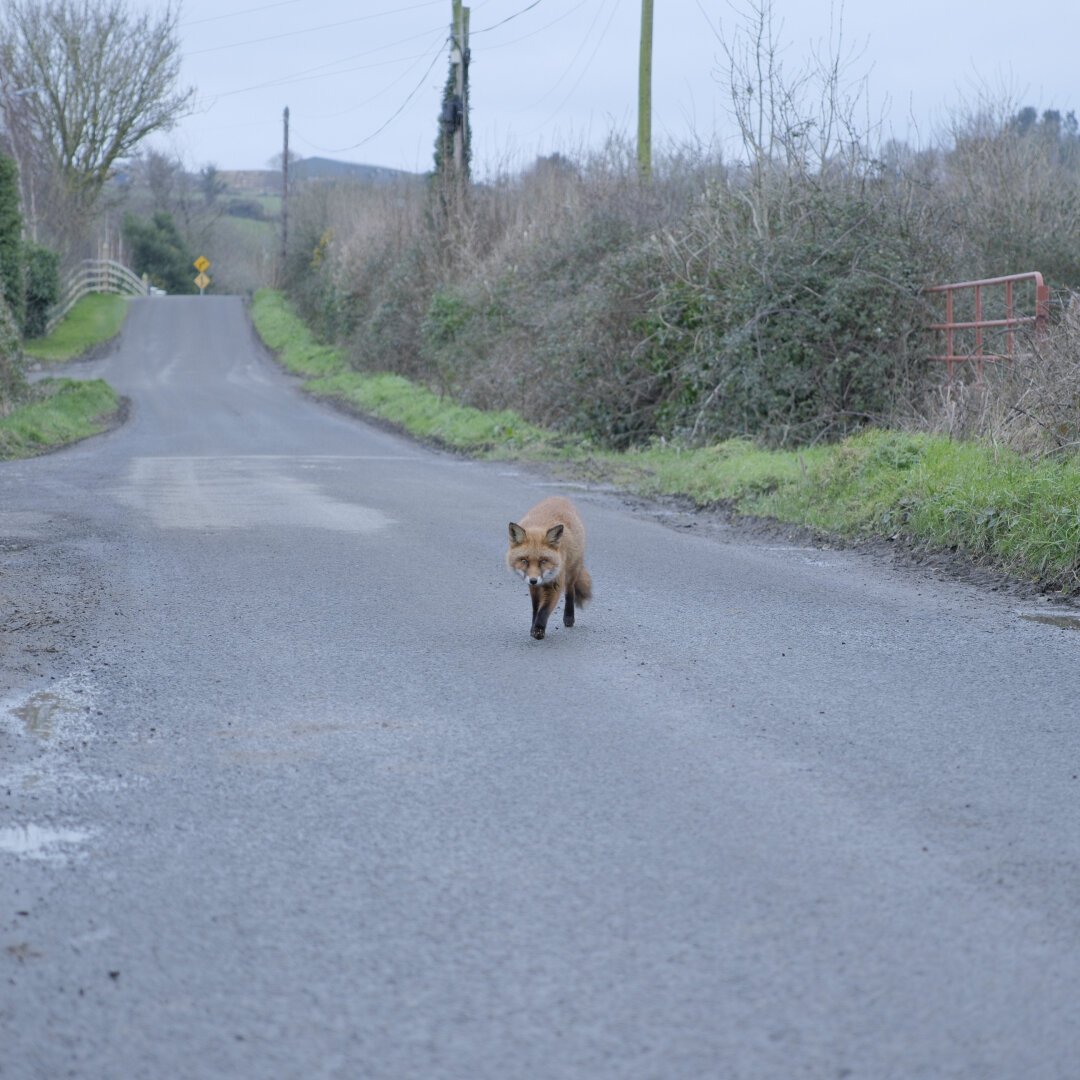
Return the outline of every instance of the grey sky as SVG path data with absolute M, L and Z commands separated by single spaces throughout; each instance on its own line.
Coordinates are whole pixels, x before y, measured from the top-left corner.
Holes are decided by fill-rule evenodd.
M 446 77 L 450 0 L 183 0 L 183 80 L 199 89 L 197 112 L 154 145 L 178 154 L 193 169 L 212 162 L 222 169 L 262 168 L 281 147 L 282 109 L 291 108 L 291 148 L 298 153 L 418 171 L 429 169 L 442 88 Z M 772 11 L 785 70 L 795 73 L 815 50 L 827 52 L 842 9 L 842 55 L 849 56 L 849 82 L 866 77 L 865 101 L 870 119 L 884 119 L 886 132 L 923 145 L 941 134 L 950 116 L 986 97 L 998 104 L 1080 110 L 1075 54 L 1080 43 L 1080 4 L 1063 4 L 1045 17 L 1013 0 L 909 0 L 900 4 L 852 0 L 842 7 L 827 0 L 773 0 Z M 611 131 L 632 135 L 635 129 L 640 0 L 471 0 L 471 94 L 474 158 L 480 173 L 521 167 L 540 153 L 571 153 L 600 144 Z M 724 92 L 718 31 L 729 37 L 747 4 L 741 0 L 655 0 L 653 141 L 718 145 L 730 154 L 732 130 Z

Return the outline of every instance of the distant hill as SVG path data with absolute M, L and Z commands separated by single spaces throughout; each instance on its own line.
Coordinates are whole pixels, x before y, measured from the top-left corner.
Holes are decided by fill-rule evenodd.
M 343 162 L 321 157 L 301 158 L 290 163 L 290 183 L 349 181 L 373 184 L 387 184 L 397 182 L 413 182 L 423 179 L 419 174 L 377 166 Z M 260 195 L 281 194 L 281 173 L 277 170 L 242 170 L 238 171 L 220 170 L 219 175 L 232 191 Z
M 290 164 L 290 175 L 298 180 L 331 180 L 348 179 L 379 184 L 420 179 L 417 174 L 409 172 L 381 167 L 343 162 L 320 157 L 301 158 Z

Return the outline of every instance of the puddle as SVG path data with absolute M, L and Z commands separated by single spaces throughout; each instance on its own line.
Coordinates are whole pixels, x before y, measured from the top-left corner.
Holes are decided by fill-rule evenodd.
M 26 825 L 0 828 L 0 854 L 7 854 L 44 861 L 62 861 L 71 855 L 69 847 L 83 843 L 90 838 L 90 831 L 74 829 L 55 829 L 30 824 Z
M 81 768 L 79 762 L 80 751 L 96 738 L 97 732 L 91 720 L 94 710 L 94 698 L 89 680 L 81 673 L 60 679 L 46 689 L 0 703 L 0 743 L 6 750 L 0 757 L 0 785 L 7 788 L 63 791 L 86 790 L 90 778 Z
M 1024 620 L 1071 630 L 1080 630 L 1080 616 L 1065 614 L 1020 614 L 1020 618 Z
M 42 739 L 50 739 L 55 736 L 58 727 L 66 717 L 86 714 L 86 706 L 72 698 L 53 691 L 43 691 L 34 694 L 20 706 L 10 710 L 13 715 L 23 722 L 26 732 Z

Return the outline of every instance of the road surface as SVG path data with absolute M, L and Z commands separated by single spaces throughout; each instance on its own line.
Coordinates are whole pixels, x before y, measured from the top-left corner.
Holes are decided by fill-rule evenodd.
M 1036 601 L 941 580 L 870 557 L 660 520 L 609 491 L 571 488 L 541 473 L 434 452 L 311 401 L 260 352 L 237 299 L 207 297 L 136 301 L 119 346 L 81 372 L 106 377 L 133 402 L 126 425 L 61 453 L 0 467 L 0 1078 L 260 1078 L 408 1080 L 678 1080 L 682 1078 L 1067 1080 L 1080 1075 L 1080 639 L 1075 618 Z M 507 522 L 549 493 L 571 494 L 586 521 L 596 598 L 569 631 L 553 618 L 546 641 L 531 639 L 528 595 L 503 567 Z

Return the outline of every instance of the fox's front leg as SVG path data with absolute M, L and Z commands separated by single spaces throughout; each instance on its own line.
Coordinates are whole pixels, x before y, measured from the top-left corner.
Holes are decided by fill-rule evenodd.
M 561 593 L 561 585 L 530 586 L 530 592 L 533 608 L 533 616 L 531 630 L 531 635 L 539 641 L 545 637 L 547 623 L 550 615 L 557 604 Z

